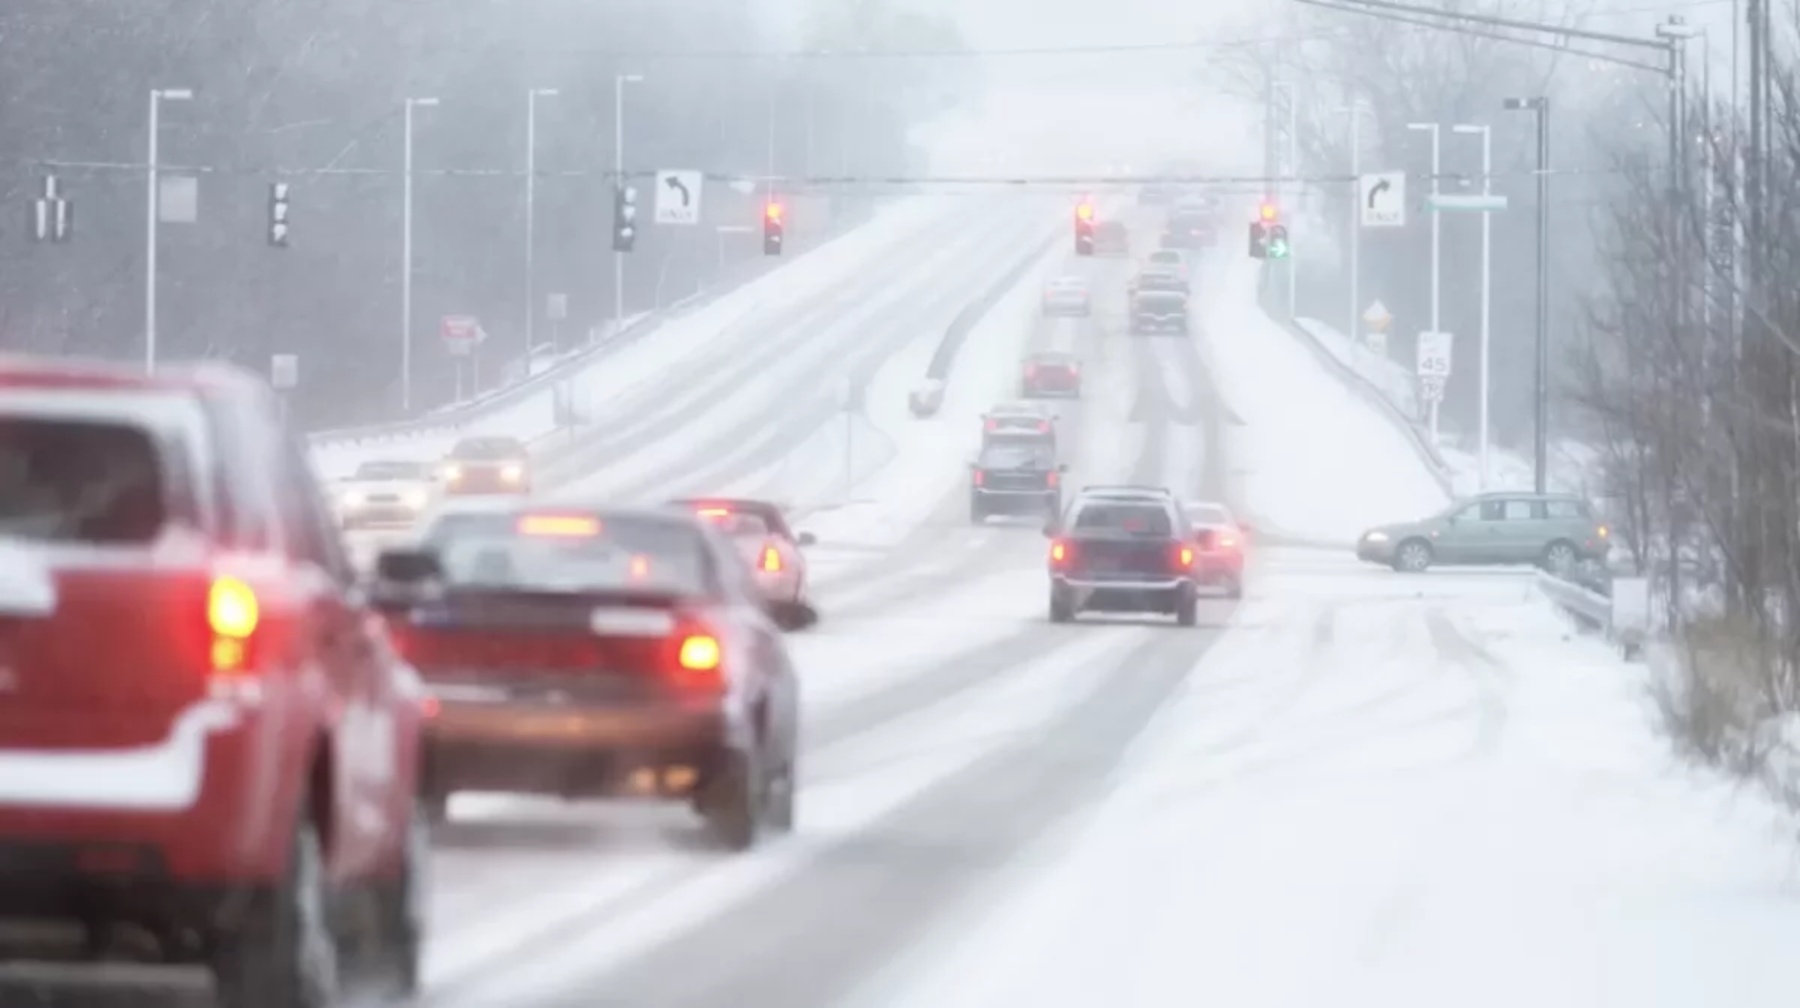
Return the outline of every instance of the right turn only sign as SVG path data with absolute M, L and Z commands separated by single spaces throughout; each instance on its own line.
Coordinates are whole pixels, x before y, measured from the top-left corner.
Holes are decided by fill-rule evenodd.
M 1362 174 L 1359 179 L 1359 204 L 1362 227 L 1404 227 L 1406 217 L 1406 174 L 1402 171 Z

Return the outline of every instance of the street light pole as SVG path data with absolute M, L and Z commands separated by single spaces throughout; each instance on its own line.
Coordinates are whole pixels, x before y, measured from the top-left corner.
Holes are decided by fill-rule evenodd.
M 1549 121 L 1550 106 L 1548 97 L 1506 98 L 1503 108 L 1514 111 L 1529 110 L 1535 113 L 1537 138 L 1537 211 L 1536 218 L 1537 274 L 1534 395 L 1535 403 L 1534 465 L 1534 490 L 1540 494 L 1547 492 L 1549 373 L 1548 331 L 1549 327 L 1549 280 L 1550 144 Z
M 624 173 L 624 84 L 642 82 L 644 78 L 636 74 L 621 74 L 615 76 L 615 114 L 614 118 L 615 132 L 614 140 L 615 156 L 615 185 L 622 189 L 626 184 Z M 624 303 L 623 278 L 624 252 L 614 251 L 614 304 L 615 336 L 623 331 Z
M 157 359 L 157 292 L 159 217 L 159 155 L 160 105 L 163 100 L 184 101 L 193 98 L 191 89 L 152 89 L 149 93 L 147 172 L 147 203 L 145 301 L 145 366 L 147 372 L 154 372 Z
M 1482 213 L 1482 232 L 1479 353 L 1478 466 L 1479 488 L 1484 491 L 1488 488 L 1490 441 L 1490 382 L 1491 252 L 1491 211 Z M 1453 127 L 1454 132 L 1462 134 L 1479 134 L 1482 139 L 1482 156 L 1483 196 L 1492 195 L 1491 126 L 1458 124 Z
M 1337 111 L 1350 117 L 1350 130 L 1349 134 L 1351 183 L 1349 251 L 1349 324 L 1345 332 L 1354 341 L 1359 341 L 1362 308 L 1360 304 L 1360 250 L 1361 208 L 1358 201 L 1360 172 L 1360 155 L 1361 139 L 1360 128 L 1361 114 L 1367 107 L 1359 96 L 1347 106 Z
M 1434 212 L 1431 222 L 1430 330 L 1434 333 L 1440 332 L 1441 250 L 1441 216 Z M 1437 196 L 1440 192 L 1441 152 L 1439 123 L 1408 123 L 1408 130 L 1429 132 L 1431 139 L 1431 196 Z M 1440 396 L 1431 400 L 1429 410 L 1429 428 L 1432 441 L 1436 443 L 1439 427 Z
M 560 93 L 555 89 L 538 88 L 527 91 L 527 113 L 525 215 L 525 373 L 529 376 L 531 355 L 535 345 L 535 240 L 536 110 L 538 97 L 556 97 Z
M 421 107 L 436 107 L 438 98 L 409 98 L 404 101 L 403 158 L 403 221 L 401 279 L 402 314 L 401 321 L 402 336 L 401 395 L 403 412 L 410 412 L 412 400 L 412 303 L 413 195 L 413 163 L 414 109 Z

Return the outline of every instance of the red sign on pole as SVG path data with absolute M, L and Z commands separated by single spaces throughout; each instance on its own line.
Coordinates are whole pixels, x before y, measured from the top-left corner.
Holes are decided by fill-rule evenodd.
M 448 315 L 442 318 L 440 328 L 441 336 L 452 354 L 461 355 L 468 355 L 485 337 L 478 320 L 472 316 Z

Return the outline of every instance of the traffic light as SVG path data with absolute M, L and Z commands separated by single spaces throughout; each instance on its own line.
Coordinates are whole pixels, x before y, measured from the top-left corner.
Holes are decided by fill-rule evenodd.
M 1089 257 L 1094 254 L 1095 213 L 1091 201 L 1085 199 L 1076 207 L 1075 226 L 1075 240 L 1076 254 Z
M 780 255 L 783 251 L 785 222 L 783 204 L 771 198 L 766 204 L 763 222 L 763 250 L 765 255 Z
M 612 246 L 615 252 L 628 253 L 633 250 L 636 236 L 637 194 L 635 187 L 621 184 L 615 187 L 615 208 Z
M 268 245 L 279 248 L 288 247 L 290 238 L 289 209 L 290 183 L 277 181 L 269 184 L 267 233 L 266 238 Z
M 1249 257 L 1261 259 L 1267 258 L 1268 226 L 1260 221 L 1250 222 L 1249 229 Z
M 1283 224 L 1271 224 L 1266 231 L 1266 257 L 1270 259 L 1285 259 L 1289 257 L 1291 250 L 1287 227 Z
M 1278 206 L 1271 200 L 1266 198 L 1261 204 L 1259 210 L 1259 220 L 1266 224 L 1272 224 L 1277 221 L 1279 214 Z

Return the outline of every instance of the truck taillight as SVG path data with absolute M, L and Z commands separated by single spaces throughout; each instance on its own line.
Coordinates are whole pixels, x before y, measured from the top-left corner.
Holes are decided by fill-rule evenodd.
M 207 600 L 207 620 L 212 639 L 210 649 L 212 669 L 217 672 L 235 672 L 250 667 L 250 642 L 260 622 L 260 606 L 254 590 L 245 582 L 235 577 L 221 576 L 214 579 L 209 589 Z
M 1175 558 L 1178 570 L 1185 570 L 1191 568 L 1194 562 L 1195 552 L 1191 546 L 1183 545 L 1178 547 Z
M 779 572 L 784 568 L 780 552 L 773 546 L 766 546 L 762 552 L 759 566 L 763 571 L 772 573 Z

